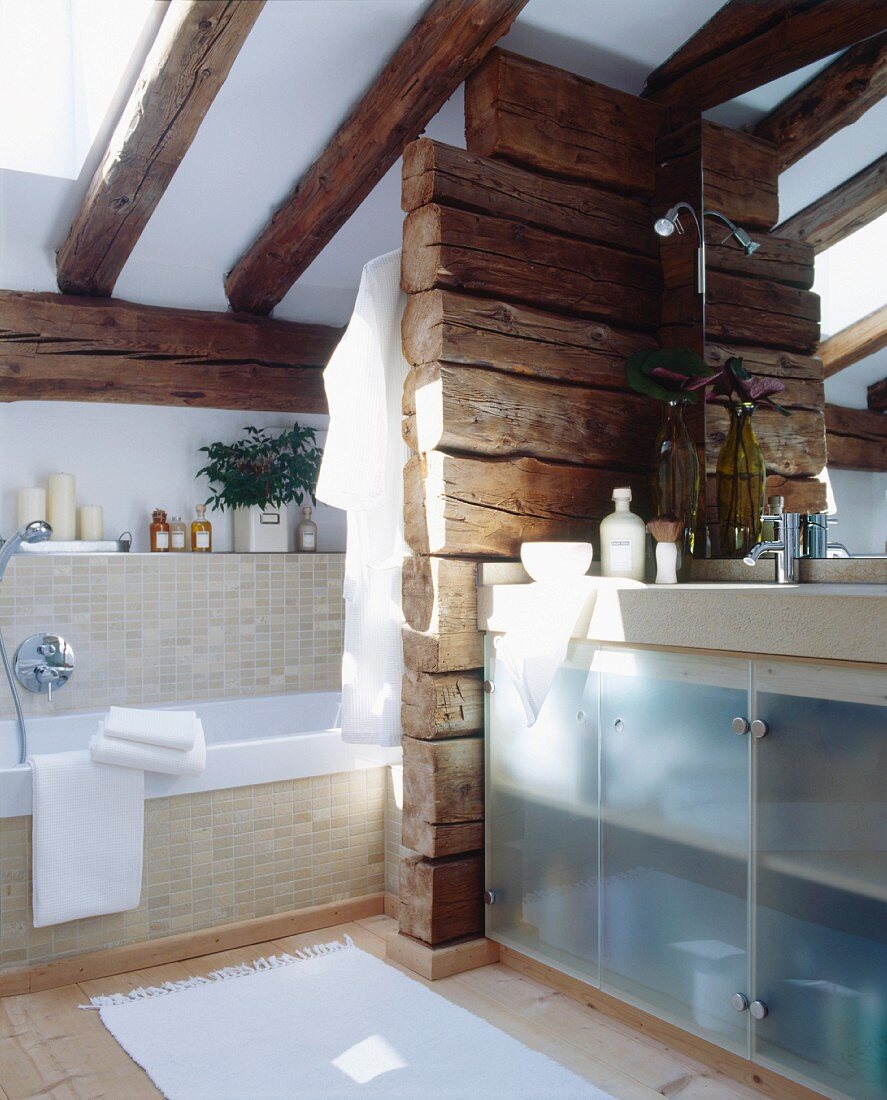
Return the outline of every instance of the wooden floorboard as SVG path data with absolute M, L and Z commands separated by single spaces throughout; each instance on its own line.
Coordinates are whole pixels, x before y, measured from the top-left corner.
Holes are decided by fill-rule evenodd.
M 78 1006 L 94 996 L 173 981 L 272 955 L 350 936 L 359 948 L 384 959 L 386 937 L 397 932 L 397 923 L 389 917 L 378 915 L 323 929 L 51 990 L 0 999 L 0 1065 L 2 1069 L 0 1100 L 31 1100 L 43 1096 L 58 1100 L 138 1100 L 159 1095 L 142 1070 L 134 1064 L 102 1025 L 97 1013 L 81 1011 Z M 501 965 L 493 965 L 431 983 L 398 966 L 406 975 L 564 1065 L 620 1100 L 636 1100 L 680 1096 L 682 1100 L 748 1100 L 760 1094 L 614 1019 L 586 1007 L 546 985 Z

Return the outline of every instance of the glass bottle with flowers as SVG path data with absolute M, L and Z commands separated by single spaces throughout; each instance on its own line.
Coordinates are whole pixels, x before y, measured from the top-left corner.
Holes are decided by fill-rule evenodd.
M 654 443 L 650 480 L 655 517 L 670 516 L 680 519 L 682 534 L 678 541 L 682 562 L 688 562 L 693 553 L 700 489 L 700 470 L 697 449 L 683 420 L 686 405 L 699 403 L 705 391 L 717 378 L 703 359 L 690 349 L 663 348 L 638 352 L 629 358 L 626 365 L 628 382 L 633 390 L 662 402 L 662 418 Z
M 786 389 L 783 383 L 774 378 L 753 376 L 746 370 L 740 357 L 730 357 L 726 362 L 717 383 L 716 392 L 727 399 L 729 426 L 718 456 L 716 474 L 719 551 L 720 557 L 741 558 L 760 540 L 766 490 L 766 466 L 751 420 L 755 410 L 762 405 L 789 416 L 789 411 L 772 400 L 773 395 Z

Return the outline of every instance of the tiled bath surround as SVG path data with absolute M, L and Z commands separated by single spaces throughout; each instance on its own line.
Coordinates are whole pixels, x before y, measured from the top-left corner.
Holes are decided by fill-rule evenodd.
M 343 624 L 343 554 L 280 555 L 155 554 L 151 555 L 19 555 L 14 558 L 0 587 L 0 624 L 11 652 L 29 635 L 43 630 L 59 633 L 73 646 L 77 663 L 73 678 L 48 704 L 46 697 L 22 692 L 26 713 L 39 714 L 122 705 L 154 704 L 291 691 L 337 689 L 340 683 Z M 0 690 L 0 717 L 12 716 L 12 704 L 6 689 Z
M 161 937 L 379 892 L 385 888 L 385 808 L 389 769 L 377 769 L 146 801 L 145 862 L 141 905 L 131 912 L 86 919 L 40 929 L 30 926 L 30 817 L 0 819 L 0 969 L 23 967 L 78 953 Z

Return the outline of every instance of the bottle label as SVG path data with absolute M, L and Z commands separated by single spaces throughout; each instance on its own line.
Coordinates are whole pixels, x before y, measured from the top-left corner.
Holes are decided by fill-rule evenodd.
M 611 539 L 609 542 L 610 554 L 610 568 L 611 572 L 630 572 L 632 568 L 632 544 L 630 539 Z
M 208 531 L 196 531 L 196 547 L 199 549 L 208 549 L 210 544 L 210 536 Z
M 180 530 L 175 530 L 171 532 L 172 544 L 172 548 L 175 550 L 183 550 L 185 545 L 185 538 L 184 531 Z
M 314 550 L 316 545 L 316 533 L 312 530 L 307 530 L 302 533 L 302 547 L 306 550 Z
M 155 544 L 158 550 L 168 550 L 169 546 L 169 533 L 165 531 L 157 531 L 155 538 Z

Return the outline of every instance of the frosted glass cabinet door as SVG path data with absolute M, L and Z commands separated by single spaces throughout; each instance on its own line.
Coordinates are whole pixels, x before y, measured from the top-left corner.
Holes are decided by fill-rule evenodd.
M 837 1094 L 870 1100 L 887 1098 L 887 674 L 871 671 L 759 661 L 755 671 L 757 716 L 767 723 L 768 734 L 756 744 L 756 974 L 753 996 L 767 1006 L 767 1016 L 753 1024 L 754 1057 Z
M 486 884 L 496 901 L 486 907 L 486 935 L 594 983 L 598 981 L 597 953 L 598 807 L 597 679 L 590 669 L 594 647 L 578 643 L 571 646 L 534 725 L 530 728 L 516 688 L 487 637 L 487 673 L 494 686 L 487 713 Z
M 732 720 L 748 716 L 749 663 L 744 660 L 641 651 L 601 650 L 597 663 L 601 678 L 601 848 L 602 854 L 601 985 L 715 1042 L 748 1055 L 748 1013 L 734 1010 L 730 998 L 748 991 L 748 893 L 750 737 L 732 732 Z

